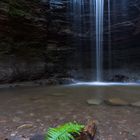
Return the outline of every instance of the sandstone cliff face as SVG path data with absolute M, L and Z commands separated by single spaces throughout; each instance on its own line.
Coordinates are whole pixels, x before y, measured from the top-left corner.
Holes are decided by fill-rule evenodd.
M 113 68 L 114 67 L 121 67 L 126 65 L 126 67 L 135 69 L 136 67 L 140 68 L 139 62 L 140 60 L 139 50 L 140 48 L 140 42 L 138 38 L 140 38 L 139 26 L 140 12 L 139 5 L 140 7 L 140 2 L 138 1 L 129 0 L 125 1 L 125 3 L 120 0 L 113 4 L 112 5 L 113 7 L 111 11 L 112 12 L 111 17 L 112 15 L 111 33 L 112 37 L 111 39 L 112 47 L 111 49 L 112 53 L 112 57 L 114 64 Z M 129 64 L 131 63 L 132 65 Z
M 65 23 L 60 19 L 59 21 L 59 13 L 62 13 L 61 9 L 56 7 L 52 9 L 47 1 L 33 0 L 15 0 L 11 1 L 7 0 L 2 0 L 0 3 L 0 50 L 0 81 L 1 83 L 27 80 L 31 80 L 43 78 L 47 78 L 55 74 L 62 73 L 65 75 L 66 71 L 66 65 L 62 67 L 60 66 L 66 63 L 66 56 L 71 50 L 66 51 L 65 36 L 64 34 L 61 36 L 59 31 Z M 65 8 L 63 12 L 64 13 Z
M 55 2 L 54 1 L 46 0 L 1 0 L 0 5 L 0 74 L 0 83 L 28 80 L 32 80 L 36 79 L 52 77 L 56 75 L 59 77 L 65 77 L 72 76 L 77 78 L 80 77 L 79 75 L 85 76 L 90 75 L 91 71 L 88 72 L 81 69 L 87 70 L 91 68 L 91 63 L 94 63 L 95 65 L 95 61 L 90 58 L 96 58 L 91 56 L 90 39 L 88 29 L 82 34 L 77 34 L 73 29 L 73 24 L 71 20 L 73 15 L 69 11 L 69 0 L 63 0 Z M 118 0 L 115 4 L 115 0 L 111 1 L 111 55 L 109 54 L 108 41 L 108 20 L 107 1 L 105 1 L 105 12 L 104 17 L 105 21 L 104 30 L 104 69 L 107 70 L 109 69 L 109 58 L 111 61 L 111 69 L 114 70 L 114 73 L 120 73 L 115 70 L 118 69 L 126 69 L 135 70 L 139 71 L 140 67 L 139 60 L 140 62 L 140 21 L 140 2 L 132 0 L 127 0 L 127 5 L 123 5 L 122 0 Z M 79 48 L 76 40 L 80 40 L 81 44 Z M 96 51 L 95 47 L 93 48 L 94 52 L 93 55 L 95 56 Z M 86 20 L 85 24 L 89 24 L 90 20 Z M 95 37 L 93 39 L 95 42 Z

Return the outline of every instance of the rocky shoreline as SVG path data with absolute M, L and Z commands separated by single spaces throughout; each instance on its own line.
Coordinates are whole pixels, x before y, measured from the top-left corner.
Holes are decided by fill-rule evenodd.
M 55 79 L 51 78 L 49 79 L 43 79 L 31 81 L 18 82 L 10 83 L 0 84 L 0 89 L 9 88 L 13 88 L 28 87 L 38 87 L 49 86 L 60 85 L 64 85 L 73 84 L 77 82 L 73 79 L 71 78 L 63 78 Z

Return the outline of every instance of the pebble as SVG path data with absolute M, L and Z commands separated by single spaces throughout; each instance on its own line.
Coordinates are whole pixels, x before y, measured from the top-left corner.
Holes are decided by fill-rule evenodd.
M 100 99 L 88 99 L 87 102 L 89 105 L 100 105 L 102 102 L 102 100 Z

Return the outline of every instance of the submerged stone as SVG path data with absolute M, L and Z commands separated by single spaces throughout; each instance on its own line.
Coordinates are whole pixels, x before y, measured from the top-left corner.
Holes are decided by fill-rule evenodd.
M 105 102 L 106 104 L 114 106 L 125 106 L 130 104 L 126 101 L 122 99 L 118 98 L 108 98 L 110 99 L 106 99 Z
M 130 104 L 135 107 L 140 107 L 140 101 L 138 101 Z
M 87 102 L 89 105 L 100 105 L 102 102 L 102 100 L 100 99 L 88 99 Z

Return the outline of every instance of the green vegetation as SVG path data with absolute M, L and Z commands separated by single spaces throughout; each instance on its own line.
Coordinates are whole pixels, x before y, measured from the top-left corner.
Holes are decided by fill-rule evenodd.
M 84 125 L 81 125 L 77 123 L 73 123 L 69 122 L 71 123 L 67 123 L 63 125 L 61 125 L 55 128 L 51 128 L 49 129 L 47 134 L 46 135 L 46 139 L 44 140 L 73 140 L 75 139 L 74 136 L 75 135 L 77 134 L 78 136 L 83 129 L 84 127 Z

